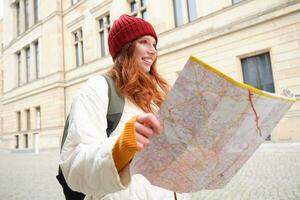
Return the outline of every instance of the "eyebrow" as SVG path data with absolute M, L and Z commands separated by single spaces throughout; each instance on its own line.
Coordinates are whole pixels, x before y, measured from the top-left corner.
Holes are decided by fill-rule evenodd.
M 143 37 L 145 38 L 140 38 L 140 40 L 143 40 L 144 39 L 149 41 L 152 42 L 152 38 L 148 37 Z M 156 44 L 157 44 L 156 40 L 154 38 L 153 43 Z

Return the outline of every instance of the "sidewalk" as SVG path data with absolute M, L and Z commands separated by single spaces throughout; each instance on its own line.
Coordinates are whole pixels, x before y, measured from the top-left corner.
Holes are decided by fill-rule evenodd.
M 203 191 L 193 194 L 193 199 L 198 200 L 300 200 L 300 143 L 263 143 L 260 147 L 244 166 L 241 169 L 238 173 L 225 188 L 212 191 Z
M 55 177 L 57 173 L 59 150 L 43 151 L 38 154 L 35 154 L 31 152 L 22 151 L 10 153 L 2 150 L 0 153 L 0 192 L 1 196 L 0 199 L 7 200 L 63 200 L 63 196 L 62 191 Z
M 253 156 L 242 168 L 227 186 L 223 189 L 211 191 L 203 191 L 192 194 L 193 200 L 300 200 L 300 143 L 264 143 Z M 0 188 L 1 200 L 64 200 L 62 191 L 55 177 L 57 173 L 57 166 L 59 150 L 43 151 L 38 154 L 22 152 L 9 153 L 11 152 L 0 150 Z

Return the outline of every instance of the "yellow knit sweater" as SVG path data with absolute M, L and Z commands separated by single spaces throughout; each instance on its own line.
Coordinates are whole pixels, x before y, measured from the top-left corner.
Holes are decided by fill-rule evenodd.
M 112 152 L 113 157 L 116 167 L 118 171 L 119 172 L 131 161 L 134 156 L 134 155 L 138 149 L 137 150 L 137 145 L 135 133 L 135 123 L 137 119 L 137 115 L 136 117 L 131 118 L 125 125 L 123 132 L 119 137 L 113 147 Z

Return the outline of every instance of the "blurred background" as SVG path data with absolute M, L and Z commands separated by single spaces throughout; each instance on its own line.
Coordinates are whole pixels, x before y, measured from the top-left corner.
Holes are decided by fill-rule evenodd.
M 114 20 L 124 13 L 143 18 L 152 23 L 158 34 L 158 63 L 159 71 L 172 85 L 191 54 L 215 67 L 235 79 L 271 93 L 279 93 L 284 88 L 291 88 L 297 100 L 273 131 L 261 151 L 263 166 L 270 164 L 263 161 L 271 155 L 280 155 L 290 160 L 282 162 L 299 169 L 299 159 L 293 156 L 299 149 L 297 145 L 300 139 L 300 0 L 216 0 L 212 1 L 196 0 L 39 0 L 0 0 L 0 41 L 1 45 L 0 58 L 0 174 L 0 194 L 4 194 L 5 199 L 62 199 L 61 191 L 55 180 L 62 130 L 74 96 L 78 90 L 89 77 L 107 72 L 113 62 L 108 51 L 107 38 L 108 32 Z M 211 198 L 236 199 L 252 199 L 250 191 L 248 197 L 238 198 L 236 191 L 232 188 L 232 196 L 225 190 L 218 196 L 211 195 Z M 300 184 L 291 186 L 289 196 L 281 199 L 299 199 Z M 251 185 L 261 182 L 245 182 L 245 190 Z M 281 196 L 274 192 L 273 200 Z M 259 175 L 264 177 L 268 184 L 269 176 Z M 292 179 L 299 178 L 299 175 L 291 175 Z M 280 191 L 284 191 L 282 186 L 275 186 L 271 188 L 281 187 Z M 207 199 L 200 195 L 194 198 Z M 46 196 L 38 196 L 37 191 Z M 277 167 L 271 176 L 278 172 Z M 263 197 L 255 197 L 259 199 L 267 199 Z M 263 191 L 272 191 L 270 188 Z

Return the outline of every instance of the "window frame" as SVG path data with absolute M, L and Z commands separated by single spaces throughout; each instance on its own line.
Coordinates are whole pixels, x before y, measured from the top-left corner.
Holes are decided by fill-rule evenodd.
M 39 42 L 37 39 L 34 43 L 35 59 L 34 57 L 35 61 L 35 70 L 36 70 L 35 72 L 36 74 L 35 73 L 36 77 L 34 78 L 39 79 L 40 77 L 40 51 L 39 46 L 40 48 Z
M 30 11 L 28 10 L 30 9 L 29 0 L 24 0 L 24 21 L 25 31 L 29 29 L 29 15 Z
M 41 129 L 41 108 L 42 107 L 38 106 L 36 107 L 35 108 L 35 114 L 36 122 L 35 127 L 37 130 Z
M 25 114 L 26 118 L 26 129 L 27 131 L 31 130 L 31 119 L 30 112 L 31 114 L 30 109 L 25 109 L 26 116 Z
M 98 26 L 98 33 L 99 41 L 100 57 L 104 57 L 108 55 L 109 55 L 108 44 L 107 45 L 108 34 L 111 26 L 110 21 L 110 14 L 108 13 L 106 13 L 101 16 L 102 17 L 97 18 Z
M 191 13 L 193 12 L 190 12 L 190 7 L 193 7 L 189 5 L 192 5 L 189 3 L 191 3 L 190 1 L 192 0 L 187 0 L 186 5 L 187 3 L 187 10 L 188 22 L 191 22 L 197 19 L 198 17 L 197 3 L 196 0 L 193 0 L 195 12 L 196 16 L 193 16 L 195 17 L 191 19 Z
M 15 135 L 15 140 L 16 138 L 15 142 L 16 141 L 15 149 L 19 149 L 20 147 L 20 139 L 19 135 Z
M 26 133 L 22 136 L 24 136 L 24 148 L 29 148 L 29 137 L 28 133 Z
M 71 0 L 71 6 L 72 6 L 81 1 L 82 0 Z
M 36 24 L 39 20 L 39 0 L 33 0 L 34 8 L 34 23 Z
M 21 80 L 22 72 L 21 68 L 23 66 L 21 66 L 22 64 L 21 51 L 17 51 L 19 52 L 16 52 L 17 62 L 17 73 L 18 71 L 17 76 L 18 76 L 17 81 L 17 85 L 18 87 L 21 86 Z
M 242 72 L 243 82 L 256 88 L 260 90 L 263 90 L 268 92 L 275 93 L 276 92 L 275 85 L 273 70 L 272 65 L 270 52 L 263 52 L 261 53 L 244 57 L 240 59 L 241 67 Z M 251 81 L 247 78 L 245 77 L 252 77 L 253 79 L 253 75 L 251 76 L 251 74 L 246 74 L 246 70 L 254 70 L 248 68 L 250 67 L 255 67 L 254 71 L 256 71 L 255 75 L 256 81 L 255 83 L 251 83 Z M 264 79 L 265 81 L 268 76 L 271 85 L 269 90 L 265 84 L 264 85 L 262 80 Z M 249 61 L 258 63 L 258 64 L 251 66 L 245 66 L 246 62 L 251 62 Z M 270 73 L 268 74 L 262 74 L 263 69 L 264 70 L 266 70 Z M 263 63 L 261 62 L 265 61 L 268 65 L 263 66 L 259 63 Z M 259 59 L 264 56 L 264 60 L 260 60 Z M 256 59 L 254 60 L 249 60 L 251 59 Z M 266 69 L 265 68 L 266 66 L 268 68 Z M 248 67 L 247 69 L 244 68 Z
M 21 124 L 22 119 L 21 118 L 21 111 L 18 111 L 16 112 L 17 116 L 17 131 L 20 132 L 21 130 L 22 125 Z
M 143 19 L 148 20 L 148 9 L 147 11 L 148 1 L 146 0 L 127 0 L 129 8 L 129 11 L 131 16 L 135 16 Z M 136 6 L 135 11 L 133 8 L 132 10 L 132 5 L 135 4 Z
M 174 25 L 175 27 L 179 27 L 191 22 L 199 18 L 200 16 L 198 7 L 201 5 L 195 0 L 193 0 L 195 5 L 194 8 L 195 15 L 192 19 L 191 17 L 190 6 L 190 0 L 172 0 L 173 14 L 174 21 Z
M 15 3 L 16 18 L 16 27 L 17 31 L 16 29 L 17 33 L 17 36 L 19 36 L 21 31 L 20 28 L 21 28 L 20 25 L 21 27 L 20 20 L 20 2 L 18 1 L 16 2 Z
M 25 79 L 25 83 L 28 83 L 30 79 L 30 75 L 31 63 L 31 50 L 30 46 L 28 46 L 24 48 L 25 50 L 25 72 L 26 76 Z
M 233 0 L 231 1 L 232 5 L 235 5 L 242 2 L 244 0 Z
M 83 39 L 83 34 L 82 27 L 79 28 L 72 32 L 73 40 L 73 45 L 75 48 L 75 53 L 76 67 L 80 67 L 80 66 L 84 65 L 84 56 Z

